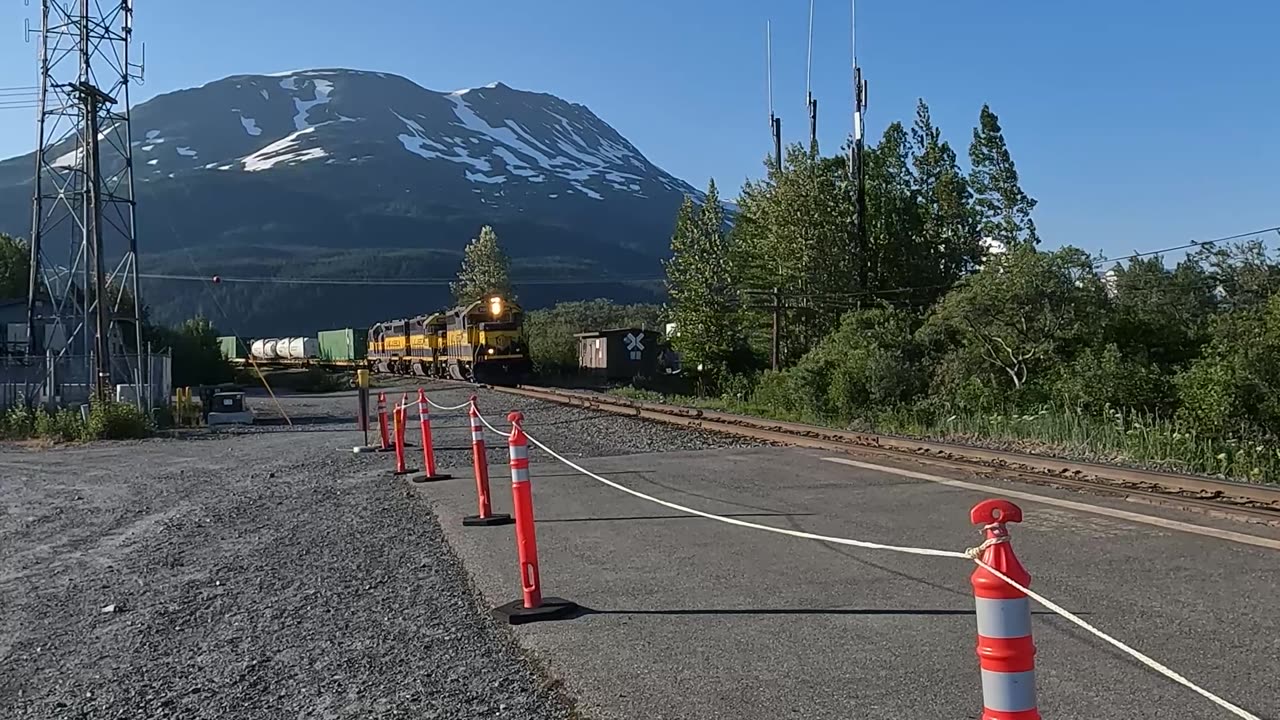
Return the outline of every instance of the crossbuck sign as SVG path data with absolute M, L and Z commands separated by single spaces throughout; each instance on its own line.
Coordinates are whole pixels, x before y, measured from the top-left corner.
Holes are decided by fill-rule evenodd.
M 628 333 L 624 338 L 631 360 L 639 361 L 642 356 L 642 352 L 644 348 L 643 341 L 644 333 L 634 334 Z

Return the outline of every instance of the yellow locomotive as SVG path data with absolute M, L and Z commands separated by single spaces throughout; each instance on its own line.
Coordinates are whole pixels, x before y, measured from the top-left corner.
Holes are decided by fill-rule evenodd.
M 369 329 L 368 360 L 375 371 L 498 384 L 518 383 L 530 370 L 530 358 L 523 332 L 523 312 L 517 303 L 500 295 L 492 295 L 448 311 L 377 323 Z

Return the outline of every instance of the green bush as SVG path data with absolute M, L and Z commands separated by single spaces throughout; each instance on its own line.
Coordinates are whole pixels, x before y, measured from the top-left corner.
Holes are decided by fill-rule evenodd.
M 85 435 L 85 424 L 80 413 L 75 409 L 65 408 L 54 413 L 43 411 L 37 411 L 34 426 L 34 433 L 37 437 L 64 442 L 69 442 L 82 439 Z
M 152 429 L 151 422 L 147 416 L 132 405 L 108 401 L 92 404 L 90 409 L 89 420 L 84 435 L 85 439 L 136 439 L 150 436 Z
M 31 437 L 35 430 L 36 415 L 35 411 L 19 403 L 9 409 L 0 420 L 0 428 L 3 432 L 3 437 L 11 439 L 23 439 Z

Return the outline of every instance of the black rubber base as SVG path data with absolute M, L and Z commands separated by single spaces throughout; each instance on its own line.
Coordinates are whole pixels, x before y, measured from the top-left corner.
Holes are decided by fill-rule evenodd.
M 410 480 L 416 483 L 422 483 L 433 482 L 450 479 L 454 476 L 448 474 L 438 474 L 429 476 L 424 472 L 419 472 L 415 471 L 416 474 Z
M 541 606 L 536 608 L 525 608 L 522 599 L 511 602 L 494 609 L 493 613 L 498 619 L 507 621 L 512 625 L 517 625 L 535 622 L 565 619 L 577 613 L 580 609 L 577 603 L 559 598 L 543 598 Z
M 508 525 L 514 523 L 514 519 L 510 515 L 504 514 L 491 514 L 489 517 L 469 516 L 463 518 L 462 523 L 465 526 L 495 526 Z
M 419 472 L 418 470 L 411 468 L 407 468 L 403 472 L 394 470 L 391 471 L 391 474 L 398 477 L 401 476 L 412 475 Z

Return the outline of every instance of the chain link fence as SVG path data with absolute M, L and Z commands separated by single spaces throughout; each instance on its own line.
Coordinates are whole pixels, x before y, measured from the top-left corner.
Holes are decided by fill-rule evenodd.
M 19 404 L 50 409 L 77 406 L 88 402 L 92 392 L 90 377 L 92 356 L 68 355 L 56 356 L 51 354 L 42 358 L 0 357 L 0 412 Z M 169 354 L 145 353 L 112 357 L 111 375 L 113 399 L 134 405 L 145 411 L 168 405 L 172 392 L 172 360 Z

